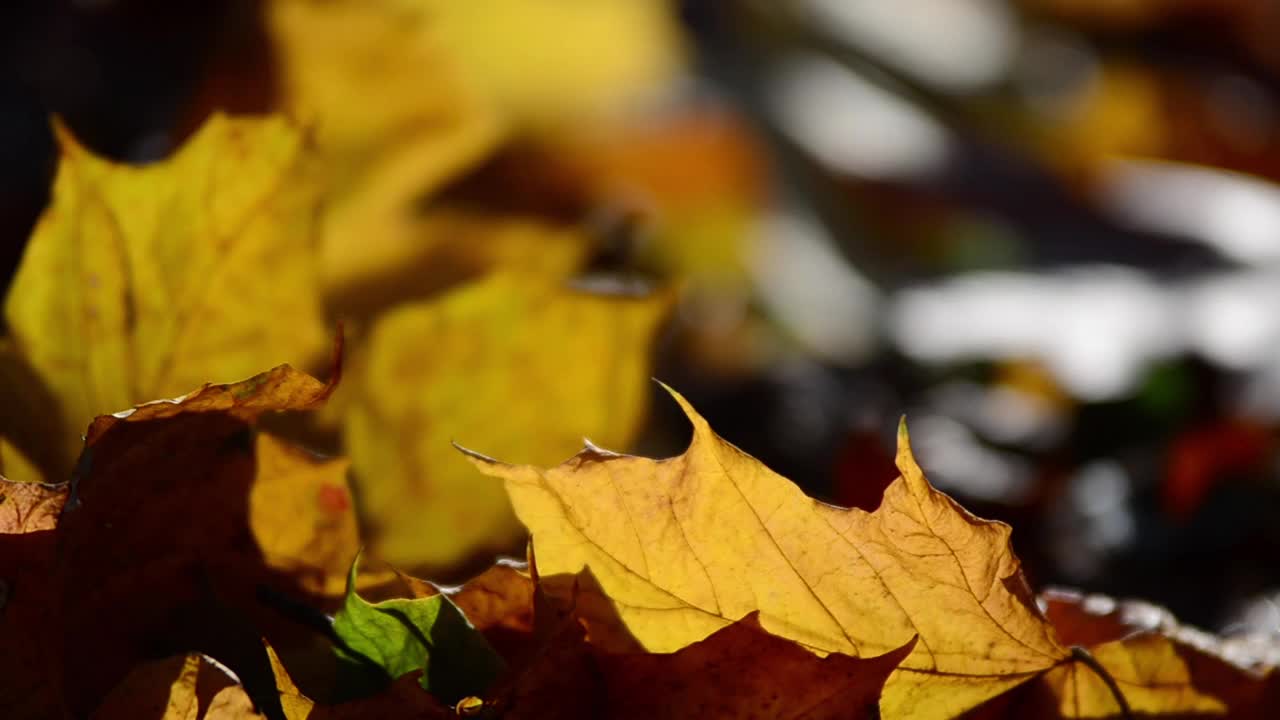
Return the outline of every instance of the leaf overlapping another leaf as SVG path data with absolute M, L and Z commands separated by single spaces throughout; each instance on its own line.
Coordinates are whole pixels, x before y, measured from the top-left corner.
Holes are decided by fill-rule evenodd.
M 288 593 L 306 593 L 296 564 L 284 569 L 272 567 L 267 555 L 274 539 L 266 533 L 261 544 L 252 523 L 251 500 L 263 469 L 256 463 L 260 446 L 270 455 L 278 441 L 255 433 L 253 421 L 266 412 L 316 408 L 333 388 L 285 365 L 244 381 L 228 385 L 207 385 L 178 399 L 148 403 L 133 410 L 97 418 L 90 429 L 68 502 L 56 527 L 57 551 L 49 576 L 54 591 L 48 639 L 57 661 L 51 672 L 60 679 L 65 705 L 74 714 L 86 714 L 142 659 L 198 648 L 232 668 L 252 691 L 259 707 L 273 698 L 270 669 L 259 638 L 282 624 L 258 599 L 264 587 Z M 289 482 L 295 470 L 279 459 L 264 468 L 278 474 L 271 482 Z M 309 461 L 293 456 L 308 471 Z
M 575 602 L 586 617 L 593 642 L 624 649 L 631 638 L 650 652 L 670 652 L 697 641 L 750 612 L 758 611 L 764 629 L 819 651 L 863 657 L 888 653 L 918 636 L 919 642 L 887 683 L 880 707 L 887 717 L 951 717 L 1067 661 L 1070 655 L 1033 603 L 1011 549 L 1006 525 L 978 520 L 928 485 L 912 456 L 903 430 L 898 460 L 902 475 L 887 491 L 876 513 L 831 507 L 808 498 L 796 487 L 716 436 L 689 404 L 672 392 L 694 425 L 694 439 L 685 455 L 661 461 L 617 455 L 590 447 L 563 465 L 546 470 L 471 456 L 480 470 L 505 480 L 517 513 L 530 530 L 547 591 L 568 601 L 568 583 L 553 581 L 590 571 L 599 590 L 585 589 Z
M 172 158 L 148 167 L 130 167 L 96 157 L 58 125 L 60 161 L 51 204 L 39 220 L 6 299 L 5 314 L 15 345 L 56 398 L 65 427 L 60 437 L 45 438 L 69 459 L 79 454 L 82 428 L 94 417 L 158 398 L 174 396 L 206 382 L 239 380 L 279 362 L 303 363 L 323 354 L 327 335 L 322 322 L 315 267 L 309 252 L 314 240 L 315 188 L 306 180 L 306 140 L 285 118 L 235 118 L 215 114 Z
M 572 452 L 586 433 L 616 444 L 629 444 L 643 417 L 650 363 L 647 350 L 672 304 L 668 293 L 637 296 L 592 294 L 512 273 L 496 273 L 433 301 L 406 304 L 382 316 L 372 328 L 366 350 L 353 358 L 350 380 L 354 397 L 345 417 L 345 439 L 365 511 L 378 531 L 373 544 L 386 560 L 402 566 L 447 566 L 478 551 L 505 548 L 522 534 L 500 484 L 480 476 L 450 446 L 450 440 L 472 438 L 513 456 L 551 462 Z
M 416 670 L 422 670 L 421 686 L 439 699 L 452 704 L 465 697 L 483 693 L 502 670 L 502 660 L 454 603 L 444 594 L 411 599 L 393 599 L 374 604 L 365 601 L 356 592 L 358 559 L 351 567 L 344 606 L 334 618 L 334 632 L 342 643 L 338 653 L 358 667 L 361 662 L 370 663 L 384 672 L 392 681 Z

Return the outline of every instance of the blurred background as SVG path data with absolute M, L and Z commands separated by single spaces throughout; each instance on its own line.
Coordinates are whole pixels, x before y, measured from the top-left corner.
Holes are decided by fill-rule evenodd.
M 1219 632 L 1280 630 L 1280 483 L 1276 433 L 1280 417 L 1280 49 L 1280 6 L 1268 0 L 721 0 L 581 2 L 486 0 L 439 13 L 474 82 L 500 101 L 514 130 L 432 195 L 455 205 L 494 208 L 588 228 L 596 242 L 582 281 L 636 279 L 680 288 L 680 300 L 654 352 L 654 375 L 686 395 L 720 434 L 823 500 L 873 509 L 893 476 L 893 435 L 902 414 L 930 480 L 978 515 L 1007 521 L 1034 588 L 1062 585 L 1164 603 L 1184 620 Z M 23 1 L 0 9 L 0 278 L 9 281 L 47 197 L 56 162 L 48 115 L 56 112 L 94 151 L 139 164 L 164 158 L 212 111 L 265 112 L 280 92 L 282 62 L 259 2 Z M 632 451 L 655 455 L 679 454 L 690 432 L 678 409 L 654 388 L 649 416 Z

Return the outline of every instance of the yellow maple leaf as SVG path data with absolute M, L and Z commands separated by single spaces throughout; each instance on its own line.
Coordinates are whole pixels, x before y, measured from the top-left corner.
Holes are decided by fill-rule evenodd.
M 4 311 L 16 345 L 58 400 L 66 425 L 62 451 L 70 458 L 79 450 L 81 429 L 96 415 L 122 410 L 140 402 L 176 395 L 207 381 L 235 380 L 282 361 L 304 362 L 321 352 L 327 343 L 310 252 L 315 198 L 301 178 L 305 154 L 304 139 L 284 118 L 249 119 L 215 115 L 175 156 L 154 165 L 135 168 L 96 157 L 58 126 L 61 156 L 51 205 L 40 218 L 8 295 Z
M 608 111 L 671 80 L 682 64 L 681 39 L 672 6 L 666 2 L 636 2 L 632 0 L 597 0 L 587 3 L 568 3 L 557 0 L 473 0 L 465 3 L 448 0 L 400 0 L 402 5 L 427 8 L 438 27 L 438 36 L 456 61 L 462 78 L 518 123 L 539 125 Z
M 507 132 L 499 115 L 459 78 L 455 63 L 440 42 L 438 25 L 425 4 L 383 0 L 378 2 L 358 1 L 276 0 L 266 5 L 267 26 L 278 67 L 282 107 L 315 127 L 316 144 L 326 172 L 320 263 L 325 294 L 342 298 L 385 275 L 411 267 L 422 272 L 441 272 L 429 264 L 431 227 L 422 225 L 417 205 L 421 198 L 477 163 L 497 146 Z
M 377 287 L 386 276 L 416 275 L 425 287 L 448 284 L 467 277 L 465 270 L 533 256 L 534 252 L 490 252 L 492 245 L 510 246 L 515 238 L 501 226 L 491 232 L 502 241 L 476 243 L 450 232 L 452 218 L 437 219 L 422 210 L 422 200 L 473 167 L 529 122 L 592 113 L 668 81 L 679 66 L 675 23 L 666 4 L 620 0 L 575 4 L 532 0 L 462 3 L 428 0 L 274 0 L 265 7 L 266 29 L 277 65 L 281 107 L 315 127 L 316 144 L 327 171 L 327 201 L 323 212 L 322 275 L 326 296 L 342 310 L 351 294 Z M 537 236 L 520 241 L 541 251 Z M 442 254 L 464 262 L 432 262 Z
M 1115 682 L 1131 711 L 1145 715 L 1172 714 L 1222 714 L 1228 709 L 1221 701 L 1196 689 L 1186 663 L 1178 654 L 1171 639 L 1154 633 L 1143 633 L 1097 645 L 1089 651 Z M 1119 709 L 1113 693 L 1099 674 L 1078 662 L 1051 669 L 1042 679 L 1058 699 L 1058 713 L 1065 718 L 1099 718 L 1114 717 Z
M 373 214 L 357 225 L 366 229 L 359 243 L 327 243 L 324 255 L 326 298 L 331 311 L 355 318 L 366 317 L 402 301 L 425 298 L 497 268 L 513 269 L 549 280 L 568 277 L 581 265 L 593 243 L 585 231 L 526 218 L 488 215 L 440 207 L 424 214 Z
M 546 591 L 574 601 L 589 621 L 593 642 L 622 645 L 628 636 L 653 653 L 676 651 L 757 610 L 764 629 L 818 651 L 866 657 L 888 653 L 918 636 L 919 642 L 887 683 L 880 704 L 885 717 L 947 718 L 955 716 L 1071 658 L 1034 604 L 1009 545 L 1009 526 L 977 519 L 930 486 L 912 456 L 904 427 L 900 433 L 898 463 L 902 475 L 887 490 L 877 512 L 836 508 L 806 497 L 798 487 L 719 438 L 683 398 L 671 391 L 694 425 L 693 441 L 684 455 L 661 461 L 618 455 L 592 447 L 552 469 L 509 465 L 473 454 L 472 459 L 484 473 L 503 478 L 518 516 L 530 531 Z
M 380 316 L 373 327 L 363 357 L 354 357 L 349 377 L 355 397 L 345 419 L 346 441 L 363 507 L 380 531 L 379 549 L 386 559 L 400 565 L 448 565 L 480 549 L 509 546 L 521 532 L 501 486 L 480 476 L 448 446 L 455 439 L 534 461 L 550 461 L 579 447 L 584 435 L 620 445 L 630 442 L 644 414 L 650 345 L 671 301 L 669 293 L 642 297 L 594 295 L 511 273 L 497 273 L 430 302 L 408 303 Z
M 256 477 L 249 496 L 249 523 L 265 562 L 271 567 L 296 578 L 301 588 L 309 592 L 335 597 L 343 594 L 351 560 L 359 552 L 361 545 L 352 499 L 347 484 L 348 459 L 342 458 L 320 459 L 265 432 L 256 437 Z M 361 574 L 362 588 L 390 581 L 394 576 L 390 572 Z
M 1121 694 L 1132 713 L 1206 716 L 1230 712 L 1241 717 L 1252 716 L 1264 685 L 1263 674 L 1253 674 L 1247 669 L 1249 654 L 1223 650 L 1224 646 L 1197 629 L 1179 624 L 1169 610 L 1137 600 L 1116 601 L 1097 594 L 1087 599 L 1077 592 L 1050 590 L 1041 594 L 1039 600 L 1060 639 L 1088 648 L 1088 654 L 1114 683 L 1114 688 L 1086 662 L 1055 668 L 1044 675 L 1043 684 L 1050 692 L 1037 709 L 1041 714 L 1073 718 L 1094 718 L 1114 716 L 1119 708 L 1115 693 Z M 1235 695 L 1229 704 L 1222 699 Z
M 0 409 L 0 471 L 7 479 L 25 481 L 59 480 L 69 476 L 72 459 L 64 453 L 63 422 L 56 402 L 36 372 L 31 368 L 10 339 L 0 337 Z
M 439 39 L 439 25 L 428 3 L 394 0 L 274 0 L 266 5 L 266 23 L 277 65 L 283 107 L 315 126 L 316 143 L 332 171 L 331 183 L 340 196 L 373 179 L 381 186 L 359 189 L 373 196 L 387 195 L 394 203 L 431 190 L 489 152 L 505 132 L 498 117 L 474 91 L 459 79 L 457 65 Z

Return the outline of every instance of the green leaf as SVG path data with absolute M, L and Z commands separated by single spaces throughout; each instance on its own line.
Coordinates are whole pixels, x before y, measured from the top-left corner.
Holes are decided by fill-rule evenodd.
M 377 667 L 391 680 L 422 668 L 421 685 L 438 699 L 450 705 L 467 696 L 483 694 L 503 669 L 503 663 L 482 634 L 474 628 L 459 608 L 443 594 L 417 599 L 395 599 L 372 604 L 359 597 L 355 589 L 358 555 L 349 572 L 344 607 L 336 614 L 333 628 L 344 646 L 337 651 L 343 660 L 366 668 Z

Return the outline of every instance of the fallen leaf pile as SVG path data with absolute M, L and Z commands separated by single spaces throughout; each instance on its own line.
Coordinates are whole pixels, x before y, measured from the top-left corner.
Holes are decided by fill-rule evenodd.
M 1274 647 L 1233 644 L 1181 626 L 1157 607 L 1052 592 L 1036 600 L 1026 587 L 1004 525 L 978 519 L 930 486 L 913 458 L 905 427 L 900 431 L 897 478 L 874 513 L 823 505 L 718 437 L 688 403 L 672 391 L 695 427 L 685 454 L 657 462 L 590 446 L 558 467 L 513 466 L 466 451 L 482 472 L 502 478 L 517 514 L 532 533 L 529 566 L 501 562 L 458 588 L 443 588 L 402 574 L 358 571 L 356 530 L 342 462 L 308 456 L 262 428 L 268 413 L 315 410 L 335 388 L 283 365 L 238 384 L 204 386 L 182 396 L 94 419 L 71 482 L 57 485 L 4 481 L 0 513 L 0 576 L 4 583 L 0 699 L 11 717 L 329 717 L 678 718 L 1045 717 L 1200 716 L 1265 717 L 1280 691 L 1272 676 Z M 265 497 L 284 510 L 287 498 L 310 497 L 315 506 L 289 521 L 261 508 Z M 345 599 L 335 608 L 324 591 L 342 558 L 348 560 Z
M 55 119 L 59 171 L 6 299 L 0 363 L 0 712 L 6 718 L 638 718 L 1269 717 L 1280 702 L 1275 646 L 1263 638 L 1218 638 L 1181 625 L 1156 607 L 1030 590 L 1003 524 L 978 519 L 929 484 L 900 429 L 896 478 L 873 511 L 826 506 L 724 440 L 673 390 L 694 431 L 685 454 L 659 461 L 604 450 L 580 438 L 623 449 L 637 440 L 651 393 L 652 353 L 680 290 L 607 269 L 611 244 L 585 220 L 510 205 L 467 186 L 476 173 L 498 176 L 519 147 L 558 156 L 530 167 L 549 176 L 572 169 L 574 192 L 604 196 L 617 186 L 655 190 L 653 202 L 674 211 L 659 230 L 657 266 L 710 274 L 732 250 L 688 246 L 703 235 L 742 234 L 760 176 L 733 124 L 691 124 L 653 134 L 600 129 L 566 141 L 584 118 L 673 72 L 681 53 L 659 4 L 404 0 L 272 0 L 261 7 L 276 89 L 270 113 L 252 117 L 213 112 L 170 158 L 142 167 L 100 158 Z M 681 188 L 664 168 L 671 156 L 706 157 L 708 168 Z M 528 562 L 492 559 L 525 548 Z
M 281 117 L 250 118 L 215 115 L 176 155 L 154 166 L 132 167 L 98 158 L 60 130 L 62 153 L 52 204 L 40 220 L 6 301 L 10 341 L 0 347 L 9 402 L 0 454 L 8 475 L 28 481 L 66 477 L 80 448 L 83 429 L 95 416 L 181 393 L 208 381 L 235 381 L 279 362 L 322 368 L 331 329 L 327 311 L 350 320 L 351 372 L 325 423 L 343 431 L 338 445 L 349 453 L 375 543 L 386 558 L 414 567 L 446 567 L 484 550 L 511 548 L 520 530 L 497 484 L 479 485 L 476 473 L 449 448 L 449 439 L 465 435 L 526 460 L 548 463 L 570 454 L 584 434 L 627 445 L 644 415 L 650 347 L 674 298 L 669 292 L 594 293 L 565 284 L 564 275 L 584 256 L 579 243 L 554 272 L 518 270 L 521 259 L 424 297 L 401 297 L 378 315 L 344 316 L 323 291 L 317 244 L 330 235 L 317 222 L 331 165 L 303 132 Z M 457 238 L 457 247 L 485 244 L 495 232 L 511 247 L 555 248 L 554 232 L 515 222 Z M 593 372 L 569 376 L 559 370 L 568 358 L 594 356 Z M 541 346 L 543 337 L 565 337 L 551 352 Z M 549 404 L 565 409 L 553 417 L 539 412 Z

